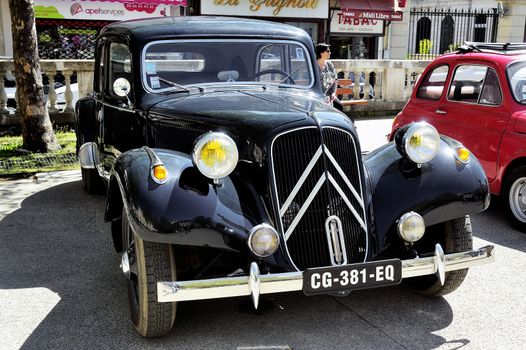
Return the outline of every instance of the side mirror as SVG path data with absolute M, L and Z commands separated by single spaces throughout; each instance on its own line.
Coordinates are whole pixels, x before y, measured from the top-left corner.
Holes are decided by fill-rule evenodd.
M 128 96 L 128 94 L 131 88 L 130 82 L 127 79 L 123 78 L 117 78 L 113 83 L 113 89 L 116 95 L 122 97 Z
M 122 97 L 126 97 L 128 104 L 127 108 L 128 107 L 133 109 L 133 105 L 129 97 L 129 93 L 131 88 L 131 84 L 130 83 L 127 79 L 123 78 L 117 78 L 113 83 L 113 90 L 116 95 Z

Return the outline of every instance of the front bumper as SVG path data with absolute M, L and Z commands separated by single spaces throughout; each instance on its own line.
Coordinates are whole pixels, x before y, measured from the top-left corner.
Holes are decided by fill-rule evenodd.
M 260 275 L 258 266 L 254 261 L 251 265 L 249 276 L 231 277 L 203 280 L 167 282 L 157 282 L 158 302 L 171 302 L 245 296 L 251 295 L 255 306 L 257 308 L 260 294 L 267 294 L 283 292 L 298 291 L 303 290 L 303 272 L 296 272 Z M 430 257 L 402 260 L 402 278 L 407 278 L 419 276 L 436 274 L 443 285 L 446 272 L 463 269 L 482 264 L 494 262 L 493 246 L 486 246 L 476 250 L 457 253 L 445 254 L 438 243 L 435 248 L 434 256 Z

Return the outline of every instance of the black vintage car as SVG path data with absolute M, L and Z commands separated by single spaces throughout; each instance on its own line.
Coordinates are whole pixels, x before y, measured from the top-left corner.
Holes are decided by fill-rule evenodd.
M 173 327 L 178 301 L 244 296 L 251 296 L 256 308 L 261 294 L 302 290 L 306 294 L 330 293 L 344 296 L 353 290 L 398 284 L 403 280 L 412 288 L 426 295 L 443 295 L 456 289 L 463 281 L 469 267 L 493 260 L 492 245 L 473 250 L 469 214 L 483 211 L 489 204 L 488 182 L 479 162 L 460 143 L 439 135 L 433 127 L 424 123 L 409 124 L 397 132 L 395 141 L 363 157 L 352 120 L 324 103 L 312 43 L 305 31 L 286 25 L 245 19 L 198 17 L 127 21 L 108 25 L 96 41 L 96 64 L 93 95 L 77 102 L 77 133 L 83 184 L 89 194 L 106 189 L 105 219 L 110 222 L 115 249 L 121 256 L 121 268 L 127 279 L 131 317 L 138 332 L 145 337 L 164 335 Z

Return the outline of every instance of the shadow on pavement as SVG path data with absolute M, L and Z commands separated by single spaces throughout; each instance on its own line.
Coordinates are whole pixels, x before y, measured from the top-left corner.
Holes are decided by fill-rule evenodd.
M 492 196 L 490 207 L 482 213 L 473 215 L 472 217 L 473 231 L 474 236 L 481 238 L 488 241 L 514 249 L 519 251 L 526 252 L 526 233 L 523 233 L 512 226 L 512 225 L 504 210 L 499 197 Z
M 448 302 L 442 298 L 426 299 L 399 287 L 355 292 L 344 298 L 327 296 L 307 297 L 300 293 L 285 293 L 263 298 L 260 310 L 254 312 L 248 298 L 223 299 L 182 303 L 178 305 L 178 316 L 172 333 L 160 339 L 146 340 L 137 335 L 129 319 L 125 281 L 118 267 L 118 255 L 113 251 L 108 224 L 103 222 L 104 198 L 89 196 L 83 193 L 79 182 L 71 182 L 44 190 L 26 198 L 21 207 L 0 221 L 0 290 L 8 290 L 16 295 L 18 289 L 44 288 L 56 293 L 61 300 L 41 317 L 41 321 L 23 343 L 22 348 L 79 349 L 127 348 L 138 349 L 149 347 L 172 349 L 221 348 L 232 349 L 238 346 L 287 345 L 294 349 L 386 349 L 403 349 L 436 348 L 446 343 L 445 339 L 432 333 L 447 327 L 452 322 L 453 312 Z M 468 339 L 453 340 L 455 348 L 468 344 Z M 20 301 L 20 303 L 39 303 L 37 296 L 33 299 Z

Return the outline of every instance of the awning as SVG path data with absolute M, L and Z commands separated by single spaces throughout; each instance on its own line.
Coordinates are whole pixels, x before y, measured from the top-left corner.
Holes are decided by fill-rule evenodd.
M 399 0 L 338 0 L 344 17 L 351 18 L 382 20 L 395 21 L 402 21 L 403 17 L 403 14 L 400 10 L 399 5 Z

